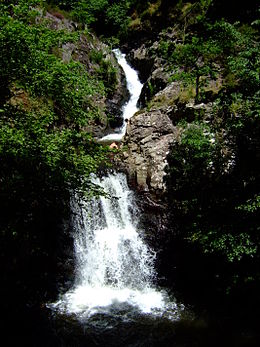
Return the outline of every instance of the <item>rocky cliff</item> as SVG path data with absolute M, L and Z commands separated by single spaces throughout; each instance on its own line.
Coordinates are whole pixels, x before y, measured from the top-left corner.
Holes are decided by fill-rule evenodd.
M 121 126 L 123 121 L 122 116 L 122 106 L 129 97 L 127 90 L 125 77 L 122 69 L 108 45 L 103 42 L 92 32 L 87 30 L 83 31 L 82 25 L 64 17 L 60 12 L 54 11 L 43 13 L 37 19 L 38 23 L 43 23 L 52 30 L 64 30 L 70 33 L 74 33 L 81 32 L 77 40 L 63 44 L 59 48 L 55 48 L 55 54 L 59 56 L 66 64 L 73 60 L 78 61 L 83 64 L 90 75 L 96 75 L 103 81 L 105 88 L 105 97 L 100 95 L 92 101 L 98 106 L 100 113 L 84 130 L 91 133 L 96 137 L 100 137 L 107 133 L 111 132 L 111 129 Z
M 212 111 L 214 107 L 214 102 L 212 96 L 220 91 L 222 83 L 220 74 L 215 78 L 207 77 L 207 86 L 205 90 L 206 97 L 199 102 L 196 100 L 195 89 L 185 85 L 183 81 L 171 79 L 174 71 L 170 70 L 168 61 L 160 57 L 160 52 L 162 44 L 166 40 L 171 40 L 175 46 L 180 40 L 180 35 L 172 29 L 169 32 L 160 34 L 158 40 L 146 44 L 142 44 L 139 48 L 130 50 L 128 56 L 129 62 L 140 71 L 140 77 L 144 84 L 139 100 L 140 111 L 133 116 L 128 123 L 126 134 L 123 141 L 124 150 L 123 155 L 123 161 L 129 176 L 131 182 L 141 191 L 149 191 L 156 201 L 165 194 L 166 188 L 165 178 L 167 169 L 167 158 L 173 146 L 181 140 L 182 128 L 181 121 L 185 121 L 189 123 L 199 119 L 207 124 L 212 121 Z

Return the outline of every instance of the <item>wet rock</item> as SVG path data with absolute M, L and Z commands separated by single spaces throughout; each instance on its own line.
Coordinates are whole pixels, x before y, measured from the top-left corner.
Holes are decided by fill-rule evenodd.
M 125 75 L 122 68 L 118 64 L 114 56 L 109 58 L 112 59 L 114 66 L 117 67 L 117 73 L 116 80 L 117 78 L 116 87 L 114 93 L 110 97 L 106 99 L 106 112 L 109 118 L 108 121 L 108 126 L 105 133 L 110 133 L 113 129 L 118 128 L 122 126 L 124 121 L 122 108 L 124 104 L 128 101 L 130 96 L 129 92 L 127 88 Z
M 147 80 L 151 73 L 154 62 L 154 60 L 149 54 L 147 47 L 143 44 L 139 48 L 131 50 L 129 54 L 128 53 L 127 58 L 131 65 L 132 65 L 139 71 L 139 75 L 140 81 L 144 83 Z

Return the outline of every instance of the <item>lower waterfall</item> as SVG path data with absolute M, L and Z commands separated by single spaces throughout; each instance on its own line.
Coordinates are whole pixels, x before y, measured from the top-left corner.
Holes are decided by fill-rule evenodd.
M 135 204 L 134 194 L 128 187 L 125 175 L 117 172 L 101 179 L 94 177 L 92 182 L 102 187 L 106 195 L 87 201 L 78 200 L 74 195 L 71 201 L 73 219 L 76 272 L 74 287 L 63 295 L 57 302 L 50 305 L 52 309 L 67 314 L 75 314 L 80 319 L 84 319 L 98 313 L 111 312 L 117 310 L 135 310 L 140 314 L 147 314 L 163 316 L 172 319 L 177 319 L 181 310 L 174 301 L 170 300 L 165 292 L 155 287 L 156 275 L 154 264 L 156 254 L 144 242 L 142 231 L 137 229 L 138 216 L 139 212 Z

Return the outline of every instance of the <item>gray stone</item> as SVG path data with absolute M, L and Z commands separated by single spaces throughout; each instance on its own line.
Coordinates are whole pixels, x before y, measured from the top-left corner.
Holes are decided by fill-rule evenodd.
M 167 163 L 167 156 L 169 153 L 171 144 L 176 141 L 179 135 L 179 129 L 173 125 L 169 117 L 159 109 L 155 110 L 138 112 L 129 120 L 125 137 L 122 144 L 128 148 L 122 159 L 125 167 L 128 172 L 131 181 L 134 181 L 140 190 L 146 191 L 148 190 L 158 196 L 162 195 L 165 192 L 166 186 L 164 182 L 165 170 Z
M 154 62 L 153 57 L 152 59 L 147 48 L 144 44 L 139 47 L 139 48 L 131 50 L 129 54 L 128 53 L 127 58 L 131 65 L 133 65 L 139 72 L 139 77 L 142 82 L 146 81 L 150 75 Z
M 110 62 L 117 72 L 116 73 L 116 86 L 113 92 L 106 96 L 100 95 L 93 95 L 92 98 L 93 104 L 99 107 L 99 116 L 96 120 L 89 121 L 88 125 L 84 127 L 84 131 L 92 133 L 94 137 L 98 138 L 103 136 L 107 133 L 111 132 L 111 128 L 121 127 L 123 123 L 122 110 L 122 106 L 129 97 L 129 93 L 127 92 L 125 76 L 114 55 L 109 47 L 98 39 L 97 36 L 90 31 L 85 34 L 81 34 L 78 41 L 73 42 L 69 42 L 53 49 L 53 53 L 61 58 L 64 62 L 68 63 L 72 60 L 79 61 L 85 67 L 89 74 L 96 74 L 100 66 L 91 59 L 91 52 L 102 52 L 103 59 Z M 58 11 L 47 12 L 45 13 L 42 11 L 39 15 L 36 20 L 38 23 L 42 23 L 52 30 L 68 30 L 69 32 L 73 32 L 83 28 L 81 24 L 76 23 L 64 17 L 63 14 Z

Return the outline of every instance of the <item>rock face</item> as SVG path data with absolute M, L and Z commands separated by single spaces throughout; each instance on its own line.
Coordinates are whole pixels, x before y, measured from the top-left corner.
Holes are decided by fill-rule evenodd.
M 128 59 L 133 66 L 139 71 L 139 76 L 141 80 L 144 84 L 138 103 L 140 107 L 145 107 L 155 94 L 165 88 L 168 82 L 169 77 L 167 73 L 165 72 L 160 58 L 154 58 L 149 49 L 142 45 L 140 48 L 131 50 L 128 56 Z
M 110 132 L 114 128 L 123 126 L 122 107 L 129 97 L 129 94 L 127 90 L 125 77 L 122 69 L 110 48 L 104 43 L 99 40 L 96 35 L 89 31 L 85 33 L 81 33 L 78 40 L 74 42 L 70 42 L 63 44 L 53 50 L 53 53 L 61 58 L 64 62 L 69 63 L 71 60 L 78 61 L 83 64 L 90 75 L 95 75 L 99 73 L 98 71 L 103 70 L 105 74 L 109 69 L 115 71 L 115 86 L 110 92 L 102 96 L 93 96 L 93 103 L 99 107 L 99 117 L 88 124 L 83 130 L 91 133 L 95 137 L 99 138 Z M 83 29 L 82 25 L 67 19 L 59 12 L 51 12 L 41 13 L 37 19 L 38 23 L 44 22 L 47 27 L 53 30 L 66 30 L 70 32 L 74 32 Z M 105 75 L 99 77 L 105 79 Z M 95 55 L 99 57 L 96 60 Z
M 154 195 L 159 196 L 163 194 L 166 188 L 164 181 L 165 171 L 167 164 L 167 160 L 166 160 L 171 144 L 177 140 L 179 132 L 177 127 L 174 127 L 170 119 L 167 114 L 167 110 L 153 109 L 149 111 L 145 111 L 137 113 L 131 118 L 128 124 L 126 133 L 123 144 L 129 149 L 123 153 L 124 158 L 123 160 L 129 175 L 130 182 L 137 185 L 138 189 L 144 191 L 148 190 Z
M 147 50 L 147 49 L 144 44 L 139 47 L 139 48 L 131 50 L 127 57 L 128 61 L 139 71 L 139 77 L 142 82 L 146 82 L 150 75 L 154 63 L 154 59 L 149 56 Z
M 149 48 L 144 45 L 137 49 L 133 49 L 129 54 L 129 60 L 137 69 L 141 69 L 141 76 L 146 79 L 139 100 L 139 107 L 144 108 L 131 118 L 128 124 L 126 133 L 123 144 L 128 149 L 123 153 L 124 157 L 123 161 L 129 176 L 130 182 L 142 191 L 150 193 L 150 197 L 155 201 L 159 201 L 166 191 L 166 185 L 164 181 L 164 176 L 166 175 L 167 157 L 174 142 L 180 141 L 182 129 L 179 123 L 182 120 L 192 122 L 198 118 L 207 122 L 211 120 L 213 103 L 208 100 L 199 104 L 196 103 L 194 93 L 186 88 L 180 80 L 170 82 L 167 67 L 167 63 L 157 56 L 154 58 L 153 51 L 157 50 L 160 43 L 154 42 Z M 217 90 L 217 86 L 212 86 L 208 85 L 209 90 Z
M 144 84 L 138 103 L 140 107 L 145 107 L 155 94 L 165 88 L 167 84 L 168 80 L 168 76 L 167 74 L 161 66 L 153 71 L 151 75 L 148 79 Z
M 68 45 L 62 47 L 63 57 L 73 57 L 74 59 L 79 61 L 86 66 L 87 71 L 94 73 L 100 67 L 91 60 L 91 51 L 102 52 L 104 62 L 108 62 L 116 72 L 116 85 L 113 91 L 106 97 L 95 101 L 96 105 L 99 105 L 101 110 L 103 111 L 98 120 L 92 123 L 87 130 L 97 137 L 101 137 L 107 133 L 111 132 L 111 129 L 118 127 L 123 126 L 122 107 L 129 97 L 129 94 L 126 87 L 126 80 L 122 69 L 119 65 L 114 55 L 110 50 L 107 45 L 98 40 L 93 33 L 88 34 L 92 37 L 81 36 L 77 46 L 72 44 Z

